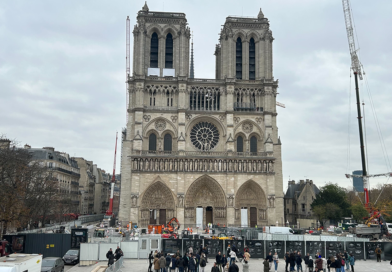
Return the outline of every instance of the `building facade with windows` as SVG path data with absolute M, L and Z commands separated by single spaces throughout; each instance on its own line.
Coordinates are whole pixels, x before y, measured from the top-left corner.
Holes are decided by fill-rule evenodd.
M 190 77 L 190 50 L 191 32 L 184 13 L 152 12 L 146 5 L 137 13 L 137 22 L 133 30 L 133 72 L 128 78 L 129 106 L 127 110 L 128 120 L 122 139 L 121 188 L 119 218 L 124 226 L 130 222 L 144 228 L 149 224 L 165 224 L 175 215 L 184 226 L 204 226 L 208 223 L 229 225 L 256 226 L 282 224 L 284 220 L 283 186 L 281 152 L 281 143 L 278 134 L 276 104 L 278 81 L 273 78 L 272 47 L 273 39 L 268 19 L 260 12 L 255 18 L 227 17 L 215 49 L 215 79 L 203 79 Z
M 285 220 L 289 222 L 290 225 L 297 224 L 297 219 L 312 219 L 314 218 L 311 206 L 317 195 L 320 192 L 318 188 L 313 182 L 312 180 L 307 179 L 305 180 L 300 180 L 297 184 L 294 180 L 288 182 L 288 187 L 286 193 L 284 197 L 285 215 Z

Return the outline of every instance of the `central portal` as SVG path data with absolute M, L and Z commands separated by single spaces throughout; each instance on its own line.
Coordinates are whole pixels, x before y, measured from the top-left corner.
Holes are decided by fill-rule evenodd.
M 213 222 L 213 207 L 209 206 L 206 209 L 206 222 L 207 224 L 210 223 L 212 224 Z

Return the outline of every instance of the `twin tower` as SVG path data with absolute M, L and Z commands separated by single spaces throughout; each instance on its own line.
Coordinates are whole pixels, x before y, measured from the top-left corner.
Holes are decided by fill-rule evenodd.
M 127 129 L 123 132 L 121 173 L 122 177 L 119 218 L 123 225 L 131 224 L 145 227 L 149 224 L 165 224 L 175 216 L 183 226 L 203 227 L 210 223 L 231 226 L 257 226 L 283 224 L 283 186 L 281 152 L 281 142 L 278 134 L 276 104 L 278 82 L 273 77 L 272 45 L 273 39 L 269 23 L 261 11 L 256 18 L 227 17 L 215 49 L 216 62 L 215 79 L 204 79 L 194 78 L 193 56 L 190 45 L 191 33 L 184 13 L 152 12 L 146 4 L 137 14 L 137 23 L 133 30 L 133 69 L 128 78 L 129 105 L 127 111 L 128 116 Z

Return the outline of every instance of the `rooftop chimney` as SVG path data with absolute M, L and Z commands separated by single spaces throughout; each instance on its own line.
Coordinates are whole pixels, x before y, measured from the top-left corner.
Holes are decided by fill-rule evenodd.
M 49 150 L 54 152 L 56 150 L 52 147 L 43 147 L 43 149 Z
M 24 147 L 24 149 L 31 149 L 31 146 L 27 144 L 25 144 Z

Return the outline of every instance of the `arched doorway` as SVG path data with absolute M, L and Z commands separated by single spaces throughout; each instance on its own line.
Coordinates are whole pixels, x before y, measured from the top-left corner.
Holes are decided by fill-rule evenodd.
M 204 226 L 208 223 L 218 224 L 226 224 L 227 219 L 226 216 L 226 196 L 222 188 L 218 182 L 212 178 L 206 175 L 204 175 L 193 182 L 188 189 L 185 198 L 185 224 L 196 224 Z
M 173 195 L 171 191 L 164 183 L 160 181 L 156 181 L 147 188 L 144 193 L 142 197 L 139 222 L 141 227 L 145 227 L 149 224 L 166 224 L 175 214 L 175 201 Z
M 263 190 L 254 180 L 249 180 L 240 186 L 237 192 L 235 199 L 235 208 L 241 211 L 240 216 L 235 219 L 236 224 L 240 224 L 243 226 L 248 226 L 253 227 L 259 224 L 266 223 L 267 217 L 267 205 L 266 196 Z

